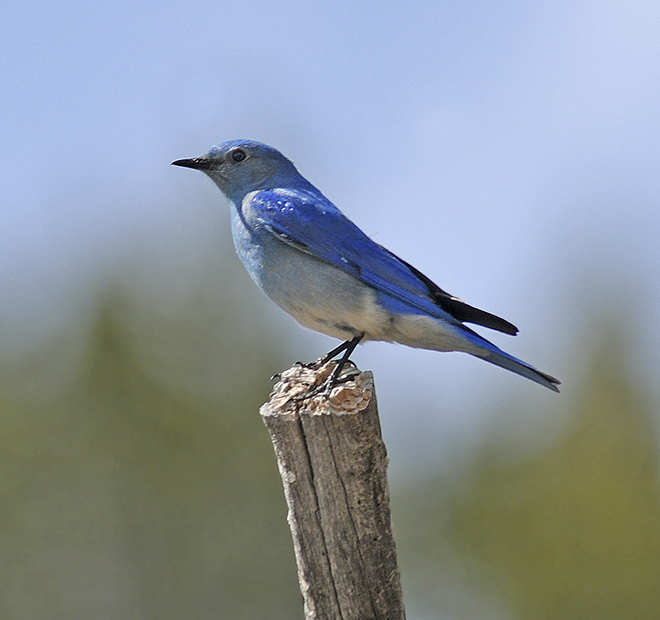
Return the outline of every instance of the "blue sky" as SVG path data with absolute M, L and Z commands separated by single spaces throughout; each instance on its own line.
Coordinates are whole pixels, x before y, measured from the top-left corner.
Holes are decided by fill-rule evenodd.
M 270 143 L 294 160 L 302 172 L 373 238 L 415 265 L 446 290 L 516 323 L 522 331 L 516 339 L 493 337 L 504 349 L 562 378 L 570 396 L 572 375 L 581 361 L 578 335 L 605 312 L 630 313 L 630 337 L 650 377 L 659 366 L 657 310 L 660 298 L 660 6 L 657 2 L 379 2 L 51 3 L 4 3 L 0 44 L 0 189 L 3 195 L 0 222 L 0 342 L 6 354 L 18 355 L 45 339 L 80 310 L 95 288 L 128 256 L 145 250 L 168 260 L 230 237 L 213 225 L 218 215 L 208 205 L 227 210 L 216 188 L 199 175 L 169 167 L 173 159 L 199 154 L 215 143 L 240 136 Z M 408 393 L 421 403 L 443 402 L 434 423 L 450 429 L 478 423 L 451 413 L 498 401 L 515 388 L 526 399 L 549 404 L 556 396 L 465 356 L 428 353 L 371 343 L 355 356 L 361 367 L 375 370 L 381 405 L 392 411 L 412 408 Z M 334 345 L 327 338 L 303 333 L 285 317 L 274 316 L 274 325 L 291 327 L 291 359 L 319 354 Z M 393 412 L 391 421 L 403 431 L 409 422 Z

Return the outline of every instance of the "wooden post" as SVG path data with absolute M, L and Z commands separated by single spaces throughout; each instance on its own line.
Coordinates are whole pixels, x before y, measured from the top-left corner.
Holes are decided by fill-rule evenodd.
M 372 374 L 351 368 L 343 370 L 342 377 L 351 379 L 334 387 L 330 395 L 305 396 L 315 386 L 322 384 L 334 367 L 335 362 L 330 362 L 317 371 L 298 365 L 281 374 L 268 403 L 262 406 L 260 412 L 273 442 L 288 508 L 288 521 L 292 535 L 306 620 L 404 620 L 405 615 L 394 541 L 392 534 L 386 473 L 387 457 L 381 435 Z

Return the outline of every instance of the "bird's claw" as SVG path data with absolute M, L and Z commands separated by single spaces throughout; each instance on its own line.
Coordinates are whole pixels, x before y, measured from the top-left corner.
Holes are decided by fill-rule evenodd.
M 294 397 L 290 400 L 297 403 L 321 395 L 329 398 L 334 387 L 344 384 L 355 379 L 360 373 L 355 364 L 350 362 L 352 368 L 347 370 L 343 367 L 341 376 L 336 376 L 334 371 L 320 384 L 310 388 L 305 392 Z M 302 366 L 309 367 L 307 365 Z

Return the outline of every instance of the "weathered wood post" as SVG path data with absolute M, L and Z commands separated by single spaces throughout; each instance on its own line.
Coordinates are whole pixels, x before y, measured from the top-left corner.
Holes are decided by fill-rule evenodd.
M 330 362 L 318 370 L 297 365 L 281 374 L 268 403 L 262 406 L 260 412 L 273 442 L 288 508 L 288 521 L 292 535 L 306 620 L 404 620 L 405 615 L 394 541 L 392 534 L 386 473 L 387 455 L 381 435 L 372 374 L 351 368 L 343 370 L 342 377 L 351 376 L 349 380 L 334 387 L 330 395 L 304 396 L 328 377 L 336 362 Z

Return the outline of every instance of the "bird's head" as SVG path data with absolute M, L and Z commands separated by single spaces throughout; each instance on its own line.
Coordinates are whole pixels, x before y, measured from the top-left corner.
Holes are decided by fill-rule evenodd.
M 244 196 L 251 191 L 281 187 L 286 187 L 306 182 L 296 169 L 293 163 L 275 149 L 259 142 L 244 140 L 231 140 L 213 147 L 204 155 L 189 159 L 176 160 L 171 164 L 201 170 L 211 178 L 228 198 L 237 204 L 241 202 Z

